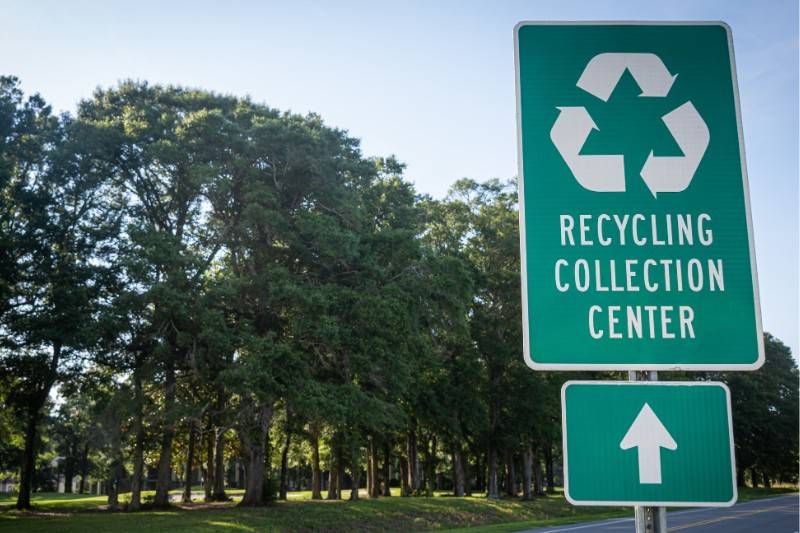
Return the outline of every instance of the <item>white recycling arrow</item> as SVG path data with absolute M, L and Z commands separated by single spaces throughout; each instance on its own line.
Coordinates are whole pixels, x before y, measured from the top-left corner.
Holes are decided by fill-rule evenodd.
M 625 190 L 624 156 L 620 155 L 579 155 L 586 140 L 593 129 L 599 129 L 592 119 L 585 107 L 558 107 L 560 112 L 550 132 L 551 140 L 580 185 L 589 190 L 597 192 L 619 192 Z
M 607 101 L 624 72 L 627 68 L 642 91 L 640 97 L 663 97 L 667 95 L 677 75 L 672 75 L 658 56 L 651 53 L 602 53 L 593 57 L 588 63 L 578 81 L 577 86 L 602 100 Z
M 658 157 L 651 151 L 640 172 L 643 181 L 656 199 L 658 193 L 683 191 L 689 186 L 710 142 L 710 134 L 707 125 L 691 102 L 686 102 L 661 118 L 683 152 L 682 156 Z M 579 155 L 582 148 L 592 129 L 599 129 L 584 107 L 558 107 L 560 112 L 550 132 L 551 140 L 579 183 L 586 189 L 596 192 L 621 192 L 625 190 L 624 155 Z M 658 56 L 651 53 L 615 53 L 610 52 L 597 54 L 589 61 L 577 82 L 577 86 L 606 102 L 627 68 L 642 91 L 640 97 L 666 97 L 678 75 L 672 75 Z
M 639 484 L 662 484 L 661 458 L 661 447 L 670 450 L 676 450 L 678 446 L 673 438 L 653 411 L 649 404 L 645 403 L 620 443 L 620 449 L 627 450 L 634 447 L 638 448 Z
M 708 127 L 691 102 L 687 102 L 662 117 L 662 119 L 683 152 L 684 156 L 656 157 L 651 151 L 641 171 L 641 177 L 655 198 L 658 192 L 679 192 L 684 190 L 689 186 L 709 144 L 710 136 Z

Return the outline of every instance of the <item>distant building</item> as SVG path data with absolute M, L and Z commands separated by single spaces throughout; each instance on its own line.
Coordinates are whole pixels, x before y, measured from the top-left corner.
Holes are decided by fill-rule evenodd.
M 66 493 L 65 478 L 64 474 L 58 474 L 58 493 Z M 79 483 L 79 476 L 73 476 L 72 482 L 71 493 L 78 493 Z
M 0 493 L 4 493 L 7 494 L 12 493 L 16 493 L 18 485 L 17 479 L 12 477 L 6 477 L 0 480 Z

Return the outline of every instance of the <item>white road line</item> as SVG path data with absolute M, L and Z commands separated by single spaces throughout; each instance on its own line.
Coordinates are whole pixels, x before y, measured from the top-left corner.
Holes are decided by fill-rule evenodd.
M 564 528 L 560 528 L 549 530 L 542 531 L 539 533 L 557 533 L 565 531 L 571 531 L 593 527 L 604 526 L 628 522 L 633 522 L 633 518 L 626 518 L 603 522 L 595 522 L 579 526 Z

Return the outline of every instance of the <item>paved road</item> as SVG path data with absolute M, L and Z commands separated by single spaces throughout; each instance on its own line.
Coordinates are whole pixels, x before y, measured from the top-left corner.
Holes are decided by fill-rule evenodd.
M 798 494 L 740 503 L 728 508 L 704 508 L 681 511 L 669 512 L 667 516 L 668 532 L 706 533 L 799 533 L 798 518 L 800 514 Z M 634 533 L 633 518 L 625 518 L 555 527 L 528 530 L 523 533 Z

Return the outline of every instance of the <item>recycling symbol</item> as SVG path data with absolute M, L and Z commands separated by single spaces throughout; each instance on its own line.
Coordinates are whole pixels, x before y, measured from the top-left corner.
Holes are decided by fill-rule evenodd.
M 641 177 L 654 197 L 663 192 L 681 192 L 689 186 L 709 144 L 710 134 L 707 125 L 691 102 L 688 101 L 661 117 L 682 152 L 683 156 L 654 156 L 652 149 L 640 172 Z M 581 150 L 592 130 L 599 130 L 585 107 L 557 107 L 559 114 L 550 132 L 551 140 L 580 185 L 586 189 L 596 192 L 624 192 L 626 188 L 624 166 L 624 155 L 580 155 Z M 583 90 L 606 102 L 627 68 L 641 90 L 640 97 L 666 97 L 678 74 L 672 75 L 658 56 L 651 53 L 602 53 L 592 57 L 575 85 Z

